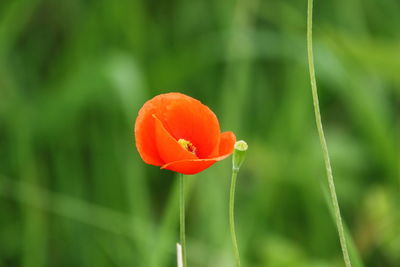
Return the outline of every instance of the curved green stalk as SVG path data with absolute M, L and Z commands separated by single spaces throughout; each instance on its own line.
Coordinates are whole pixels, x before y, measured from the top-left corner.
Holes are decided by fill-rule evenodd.
M 235 193 L 236 181 L 238 170 L 238 169 L 233 168 L 232 173 L 231 184 L 230 191 L 229 212 L 229 216 L 230 230 L 233 248 L 236 262 L 236 266 L 239 267 L 241 266 L 240 259 L 239 251 L 237 243 L 236 235 L 235 231 L 234 212 L 234 205 Z
M 312 16 L 313 0 L 308 0 L 307 19 L 307 41 L 308 59 L 312 93 L 315 116 L 316 123 L 318 131 L 320 141 L 323 153 L 328 181 L 329 189 L 337 227 L 344 260 L 346 267 L 351 267 L 351 264 L 347 247 L 346 242 L 344 230 L 343 226 L 338 202 L 336 193 L 328 149 L 322 125 L 319 104 L 317 88 L 315 74 L 313 54 L 312 41 Z

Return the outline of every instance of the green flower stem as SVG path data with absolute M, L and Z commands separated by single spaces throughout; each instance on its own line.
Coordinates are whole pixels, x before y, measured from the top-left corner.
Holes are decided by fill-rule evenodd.
M 182 249 L 183 267 L 187 267 L 186 258 L 186 248 L 185 229 L 185 181 L 184 176 L 183 174 L 179 174 L 180 184 L 180 240 Z
M 235 191 L 237 175 L 239 170 L 238 168 L 233 168 L 232 173 L 231 184 L 230 191 L 229 212 L 229 216 L 230 230 L 234 254 L 236 262 L 236 266 L 239 267 L 241 266 L 240 260 L 240 256 L 238 247 L 237 242 L 235 230 L 234 213 L 234 207 Z
M 346 266 L 351 267 L 351 264 L 347 248 L 344 230 L 343 226 L 338 202 L 336 193 L 328 149 L 322 125 L 319 104 L 316 80 L 315 75 L 312 42 L 312 18 L 313 0 L 308 0 L 307 19 L 307 44 L 308 56 L 309 68 L 312 92 L 313 101 L 315 116 L 316 123 L 318 131 L 320 141 L 322 148 L 330 193 L 331 198 L 337 227 L 344 260 Z

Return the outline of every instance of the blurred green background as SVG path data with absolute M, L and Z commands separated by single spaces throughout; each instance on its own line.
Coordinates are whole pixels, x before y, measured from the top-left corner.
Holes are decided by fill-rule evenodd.
M 215 1 L 95 0 L 0 0 L 0 267 L 81 266 L 131 266 L 162 267 L 175 266 L 175 244 L 178 240 L 178 200 L 176 176 L 171 172 L 146 165 L 139 158 L 133 139 L 133 127 L 137 112 L 145 101 L 157 94 L 178 90 L 196 98 L 212 108 L 219 118 L 222 130 L 233 130 L 239 139 L 245 139 L 250 147 L 246 161 L 238 177 L 236 213 L 238 239 L 244 266 L 343 266 L 337 232 L 326 201 L 326 176 L 314 120 L 306 54 L 306 1 L 258 0 Z M 400 2 L 396 0 L 339 0 L 314 2 L 314 47 L 322 113 L 343 217 L 353 238 L 354 266 L 400 266 L 399 136 L 400 60 Z M 228 194 L 230 179 L 230 158 L 195 176 L 188 176 L 187 209 L 188 266 L 230 267 L 234 265 L 228 228 Z

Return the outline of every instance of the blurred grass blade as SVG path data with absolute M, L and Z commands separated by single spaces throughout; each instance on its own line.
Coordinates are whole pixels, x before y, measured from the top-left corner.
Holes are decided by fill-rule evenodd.
M 140 227 L 136 228 L 134 232 L 132 230 L 132 218 L 126 214 L 121 213 L 101 206 L 83 201 L 76 198 L 57 193 L 54 193 L 35 185 L 24 182 L 18 182 L 0 175 L 0 196 L 12 199 L 26 205 L 41 209 L 97 228 L 119 235 L 123 235 L 136 240 L 140 240 L 145 244 L 150 241 L 143 235 Z M 137 222 L 135 225 L 143 224 L 145 222 Z M 12 190 L 17 187 L 20 190 Z

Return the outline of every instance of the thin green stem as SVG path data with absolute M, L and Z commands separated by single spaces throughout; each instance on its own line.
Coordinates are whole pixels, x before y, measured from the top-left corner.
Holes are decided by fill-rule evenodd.
M 346 266 L 351 267 L 351 264 L 347 247 L 346 242 L 344 230 L 343 226 L 338 202 L 335 187 L 332 171 L 328 149 L 323 129 L 320 112 L 317 88 L 315 74 L 313 54 L 312 39 L 312 20 L 313 0 L 308 0 L 307 19 L 307 41 L 308 59 L 312 93 L 315 116 L 316 123 L 318 131 L 320 141 L 323 153 L 328 182 L 332 203 L 341 246 L 344 260 Z
M 233 248 L 234 253 L 236 262 L 236 266 L 239 267 L 241 266 L 240 259 L 239 251 L 237 243 L 236 235 L 235 230 L 234 213 L 235 193 L 236 181 L 238 170 L 233 169 L 232 174 L 230 191 L 229 212 L 229 216 L 230 230 Z
M 185 180 L 183 174 L 179 174 L 180 186 L 180 240 L 182 248 L 183 267 L 187 267 L 186 258 L 186 248 L 185 229 Z

